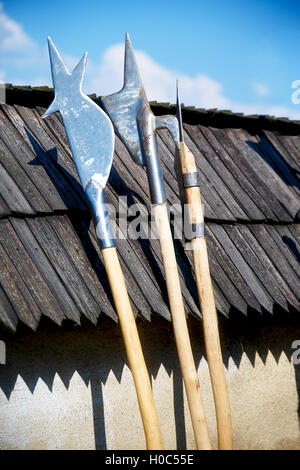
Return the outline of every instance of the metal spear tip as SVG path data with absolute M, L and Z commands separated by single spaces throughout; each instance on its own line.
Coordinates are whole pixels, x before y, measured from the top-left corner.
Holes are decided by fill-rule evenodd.
M 182 119 L 181 106 L 179 94 L 178 80 L 176 80 L 176 114 L 178 122 L 179 132 L 179 138 L 180 142 L 184 142 L 183 129 Z
M 114 94 L 101 98 L 104 108 L 110 117 L 115 127 L 116 131 L 126 145 L 130 154 L 136 163 L 144 166 L 144 162 L 140 145 L 140 139 L 137 124 L 137 118 L 138 110 L 148 105 L 149 112 L 151 111 L 146 96 L 135 59 L 134 53 L 130 39 L 129 34 L 126 32 L 125 39 L 124 83 L 122 89 Z
M 132 49 L 132 53 L 133 52 L 133 48 L 130 36 L 128 32 L 126 32 L 125 35 L 125 51 L 127 47 L 128 48 Z
M 155 118 L 148 102 L 147 98 L 139 72 L 129 35 L 126 32 L 125 39 L 124 85 L 120 91 L 111 95 L 101 98 L 104 107 L 113 122 L 116 131 L 120 138 L 125 142 L 131 156 L 135 162 L 141 165 L 146 165 L 143 149 L 144 144 L 141 138 L 141 129 L 138 129 L 138 125 L 144 129 L 148 126 L 148 131 L 152 135 L 155 129 L 164 128 L 168 128 L 178 146 L 178 123 L 175 116 L 160 116 Z
M 140 89 L 145 96 L 145 91 L 143 85 L 140 75 L 133 48 L 130 37 L 128 31 L 125 36 L 125 48 L 124 71 L 124 87 L 128 86 L 140 91 Z

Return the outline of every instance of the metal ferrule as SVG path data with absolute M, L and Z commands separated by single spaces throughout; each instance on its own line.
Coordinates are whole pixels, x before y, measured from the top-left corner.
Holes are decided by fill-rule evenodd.
M 106 209 L 104 194 L 103 188 L 95 181 L 92 178 L 87 185 L 85 192 L 90 208 L 92 212 L 96 230 L 97 237 L 99 241 L 101 249 L 115 246 L 115 241 L 112 235 L 109 219 L 109 215 Z
M 186 173 L 182 175 L 183 179 L 183 184 L 185 188 L 194 187 L 200 187 L 200 176 L 198 171 L 194 172 L 192 172 Z
M 137 125 L 140 139 L 140 143 L 144 162 L 146 166 L 151 196 L 151 200 L 153 204 L 162 204 L 166 202 L 166 198 L 158 153 L 157 144 L 155 133 L 155 118 L 148 106 L 143 103 L 138 113 L 137 120 Z
M 188 225 L 185 231 L 185 237 L 187 240 L 191 240 L 195 238 L 204 238 L 206 235 L 205 224 L 203 223 L 191 223 L 193 224 L 188 224 Z

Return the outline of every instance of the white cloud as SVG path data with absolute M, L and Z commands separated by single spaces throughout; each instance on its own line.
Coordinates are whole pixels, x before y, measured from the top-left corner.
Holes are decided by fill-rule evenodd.
M 296 106 L 290 107 L 265 105 L 261 103 L 253 104 L 241 103 L 233 101 L 224 94 L 222 84 L 216 80 L 202 73 L 195 76 L 191 76 L 169 69 L 158 63 L 143 51 L 136 50 L 135 52 L 141 75 L 149 100 L 174 103 L 176 78 L 179 81 L 181 100 L 185 105 L 206 108 L 230 109 L 234 112 L 242 112 L 246 114 L 266 114 L 289 117 L 293 119 L 300 119 L 300 110 Z M 5 14 L 2 3 L 0 3 L 0 80 L 4 78 L 11 83 L 36 86 L 43 85 L 52 85 L 49 63 L 48 51 L 46 44 L 42 47 L 29 36 L 21 25 Z M 83 87 L 85 93 L 95 93 L 99 95 L 108 95 L 122 88 L 123 80 L 124 44 L 116 44 L 106 49 L 97 62 L 88 59 L 87 71 Z M 259 82 L 253 82 L 252 87 L 260 98 L 266 96 L 270 91 L 267 86 Z M 72 70 L 80 59 L 60 51 L 68 68 Z M 10 74 L 6 73 L 10 69 Z
M 118 90 L 122 87 L 123 77 L 123 64 L 124 46 L 120 44 L 109 47 L 99 59 L 99 63 L 94 63 L 88 56 L 87 63 L 87 71 L 83 86 L 84 90 L 88 93 L 95 93 L 99 95 L 105 95 L 110 94 Z
M 255 81 L 252 84 L 252 88 L 255 93 L 260 97 L 264 97 L 270 94 L 270 90 L 268 86 L 263 83 Z
M 263 103 L 257 103 L 253 104 L 236 102 L 225 96 L 223 90 L 222 84 L 204 74 L 200 74 L 193 77 L 170 70 L 157 63 L 143 51 L 136 50 L 135 54 L 148 99 L 157 101 L 175 103 L 175 90 L 176 78 L 179 82 L 181 100 L 185 105 L 205 108 L 207 109 L 211 108 L 226 109 L 247 114 L 266 114 L 281 117 L 288 117 L 292 119 L 300 119 L 300 108 L 275 105 L 267 105 Z M 124 44 L 118 44 L 108 48 L 101 57 L 98 66 L 89 60 L 86 80 L 84 83 L 84 90 L 88 93 L 95 93 L 99 95 L 107 95 L 121 89 L 123 82 L 124 54 Z M 261 83 L 255 82 L 259 87 L 260 95 L 269 93 L 269 89 Z
M 32 38 L 26 33 L 21 25 L 12 19 L 8 17 L 4 11 L 3 4 L 0 2 L 0 60 L 3 67 L 6 64 L 23 67 L 27 62 L 31 64 L 36 62 L 40 55 L 40 48 Z
M 200 74 L 194 77 L 192 77 L 172 71 L 157 63 L 143 51 L 136 50 L 135 54 L 143 83 L 149 100 L 163 101 L 174 103 L 175 99 L 175 93 L 176 79 L 180 80 L 181 100 L 186 104 L 205 107 L 224 107 L 228 106 L 230 102 L 222 93 L 222 85 L 204 74 Z M 87 92 L 94 92 L 100 95 L 106 95 L 121 89 L 123 82 L 124 54 L 124 44 L 118 44 L 108 48 L 104 53 L 100 59 L 99 65 L 88 62 L 88 72 L 84 85 Z

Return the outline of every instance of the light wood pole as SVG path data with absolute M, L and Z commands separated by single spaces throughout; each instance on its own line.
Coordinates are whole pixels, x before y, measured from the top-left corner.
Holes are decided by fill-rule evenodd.
M 160 450 L 164 448 L 158 419 L 153 397 L 149 375 L 145 363 L 137 328 L 126 287 L 124 278 L 115 246 L 102 249 L 102 253 L 104 264 L 111 288 L 114 302 L 117 311 L 130 369 L 132 373 L 135 385 L 142 420 L 146 439 L 147 450 Z
M 197 168 L 194 156 L 183 141 L 183 131 L 179 98 L 177 84 L 177 115 L 179 123 L 180 139 L 179 157 L 180 161 L 186 200 L 185 202 L 188 206 L 189 222 L 194 227 L 199 230 L 200 235 L 196 235 L 191 241 L 193 254 L 194 267 L 197 287 L 203 322 L 204 339 L 214 398 L 217 422 L 218 444 L 220 450 L 231 450 L 233 446 L 232 426 L 230 406 L 220 343 L 218 323 L 210 272 L 207 250 L 206 239 L 204 235 L 204 218 L 201 200 L 199 181 L 197 177 Z
M 185 313 L 178 271 L 173 242 L 168 216 L 167 204 L 154 205 L 154 211 L 155 219 L 158 231 L 166 281 L 173 327 L 177 350 L 188 402 L 197 450 L 211 450 L 211 447 L 201 393 L 199 379 L 195 365 L 191 345 Z

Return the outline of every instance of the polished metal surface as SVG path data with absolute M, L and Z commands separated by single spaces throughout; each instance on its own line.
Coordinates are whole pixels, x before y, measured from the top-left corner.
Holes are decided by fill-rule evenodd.
M 118 92 L 102 98 L 101 100 L 115 127 L 117 133 L 125 143 L 132 157 L 138 164 L 145 165 L 143 158 L 137 126 L 137 114 L 140 107 L 149 106 L 149 114 L 151 112 L 139 73 L 134 56 L 130 39 L 127 32 L 125 42 L 124 84 L 122 89 Z
M 160 204 L 165 203 L 166 199 L 160 163 L 158 155 L 157 144 L 155 134 L 155 118 L 153 114 L 149 113 L 146 106 L 141 106 L 138 111 L 137 120 L 137 125 L 139 134 L 142 144 L 142 152 L 144 161 L 147 169 L 147 173 L 152 204 Z
M 103 189 L 95 180 L 91 179 L 86 188 L 85 191 L 90 208 L 92 214 L 96 229 L 96 233 L 99 240 L 102 248 L 108 248 L 115 245 L 110 225 L 109 216 L 106 207 Z
M 156 124 L 156 130 L 163 129 L 168 129 L 178 149 L 179 149 L 180 146 L 179 133 L 178 121 L 176 117 L 172 115 L 163 115 L 155 118 Z
M 85 71 L 87 54 L 85 54 L 71 74 L 67 69 L 55 46 L 50 38 L 48 38 L 49 51 L 53 83 L 55 91 L 55 98 L 43 116 L 44 118 L 56 111 L 60 111 L 78 173 L 83 187 L 86 193 L 98 224 L 104 224 L 97 230 L 104 238 L 100 240 L 103 247 L 114 246 L 108 223 L 104 223 L 103 216 L 106 212 L 103 192 L 111 169 L 114 149 L 114 132 L 112 124 L 109 118 L 101 108 L 82 92 L 82 84 Z
M 198 171 L 193 172 L 185 173 L 181 176 L 183 176 L 183 184 L 185 188 L 192 187 L 196 187 L 194 186 L 200 187 L 200 176 Z
M 202 223 L 192 223 L 190 226 L 189 239 L 191 240 L 195 238 L 205 238 L 206 234 L 205 226 L 204 222 Z
M 176 114 L 178 122 L 179 134 L 179 138 L 180 142 L 184 142 L 183 126 L 182 121 L 182 116 L 180 99 L 179 94 L 178 79 L 176 82 Z
M 163 182 L 157 148 L 155 131 L 160 128 L 167 128 L 173 137 L 178 146 L 179 141 L 178 124 L 176 116 L 163 116 L 155 118 L 151 110 L 139 73 L 130 39 L 127 32 L 125 42 L 124 84 L 122 89 L 118 92 L 102 98 L 102 102 L 115 127 L 116 132 L 125 144 L 135 162 L 146 167 L 147 171 L 152 201 L 155 204 L 160 204 L 166 201 Z

